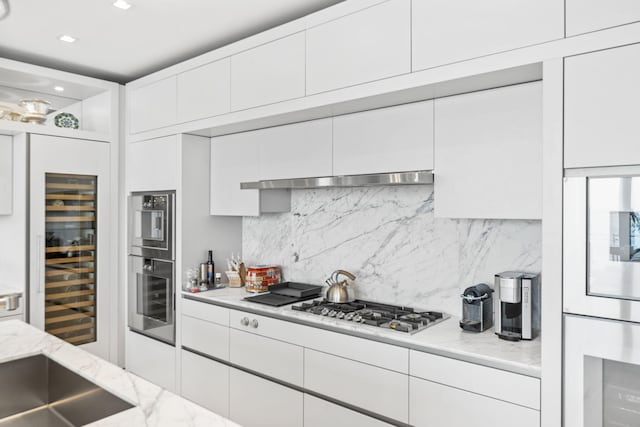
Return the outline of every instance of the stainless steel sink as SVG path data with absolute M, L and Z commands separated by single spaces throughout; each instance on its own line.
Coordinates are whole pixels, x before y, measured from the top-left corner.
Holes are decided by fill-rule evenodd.
M 0 427 L 68 427 L 85 425 L 133 407 L 133 406 L 43 355 L 39 355 L 0 364 Z

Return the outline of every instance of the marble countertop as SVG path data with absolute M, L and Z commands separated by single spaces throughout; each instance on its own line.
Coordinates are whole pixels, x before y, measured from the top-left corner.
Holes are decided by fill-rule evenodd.
M 238 427 L 234 422 L 215 414 L 83 350 L 18 320 L 0 322 L 0 363 L 35 355 L 42 354 L 98 385 L 131 404 L 135 407 L 87 425 L 93 427 L 133 427 L 137 426 L 156 427 L 177 427 L 181 426 L 200 427 Z
M 495 335 L 493 329 L 480 333 L 464 332 L 458 325 L 460 319 L 454 316 L 438 324 L 411 335 L 396 331 L 346 321 L 292 310 L 290 306 L 272 307 L 243 300 L 248 294 L 243 288 L 224 288 L 200 293 L 183 292 L 184 296 L 205 302 L 316 327 L 387 343 L 495 368 L 539 378 L 541 374 L 541 341 L 539 337 L 531 341 L 512 342 L 501 340 Z

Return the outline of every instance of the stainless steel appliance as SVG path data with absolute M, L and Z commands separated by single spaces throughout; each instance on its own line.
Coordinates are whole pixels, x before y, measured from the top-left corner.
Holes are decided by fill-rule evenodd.
M 317 300 L 292 306 L 293 310 L 306 312 L 311 314 L 325 316 L 332 318 L 341 319 L 346 322 L 359 323 L 412 334 L 434 325 L 450 317 L 444 313 L 432 311 L 419 311 L 409 307 L 391 305 L 358 300 L 348 303 L 335 303 L 325 300 Z
M 130 246 L 130 254 L 168 260 L 174 260 L 174 216 L 175 192 L 171 191 L 149 192 L 131 193 L 129 205 L 130 219 L 129 224 Z
M 174 246 L 175 214 L 174 209 L 175 191 L 135 193 L 130 197 L 130 240 L 128 290 L 128 325 L 131 330 L 173 345 L 175 344 L 175 287 Z
M 494 291 L 487 285 L 482 283 L 466 288 L 461 296 L 462 300 L 462 320 L 459 322 L 461 329 L 473 332 L 483 332 L 493 326 L 493 299 L 492 295 Z
M 566 177 L 565 184 L 563 269 L 564 273 L 563 301 L 565 312 L 622 320 L 640 322 L 640 168 L 609 168 L 590 170 L 587 175 Z M 576 176 L 581 171 L 566 171 Z
M 495 275 L 494 297 L 495 301 L 495 333 L 502 339 L 513 341 L 524 340 L 530 340 L 536 337 L 540 329 L 540 312 L 539 308 L 540 296 L 540 284 L 539 275 L 521 272 L 506 271 Z
M 629 167 L 593 168 L 586 170 L 567 170 L 564 187 L 563 282 L 564 340 L 564 421 L 567 426 L 603 427 L 608 426 L 640 426 L 640 324 L 632 322 L 640 322 L 640 166 Z

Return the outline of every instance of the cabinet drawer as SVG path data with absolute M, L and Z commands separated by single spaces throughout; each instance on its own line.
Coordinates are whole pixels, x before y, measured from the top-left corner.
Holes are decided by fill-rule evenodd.
M 468 427 L 472 425 L 480 427 L 540 427 L 540 412 L 535 410 L 435 383 L 414 378 L 410 378 L 410 396 L 409 405 L 410 417 L 409 424 L 418 427 L 445 427 Z
M 188 316 L 215 323 L 225 326 L 229 326 L 229 314 L 230 310 L 226 308 L 202 302 L 182 298 L 182 314 Z
M 223 326 L 210 322 L 183 315 L 181 318 L 182 322 L 182 345 L 186 347 L 219 359 L 224 360 L 229 360 L 229 327 Z
M 181 395 L 186 398 L 222 416 L 229 417 L 229 367 L 225 365 L 184 350 L 181 351 Z
M 304 358 L 304 388 L 334 398 L 363 409 L 406 423 L 408 419 L 408 376 L 380 368 L 312 350 L 305 349 Z
M 353 336 L 330 331 L 263 316 L 257 315 L 231 309 L 230 316 L 231 326 L 236 328 L 289 343 L 354 360 L 406 374 L 409 372 L 408 361 L 408 349 Z M 258 327 L 243 326 L 241 320 L 246 317 L 250 322 L 254 319 L 258 321 Z
M 297 346 L 251 333 L 230 328 L 230 344 L 229 349 L 231 362 L 273 378 L 281 380 L 294 385 L 302 387 L 303 383 L 303 348 Z
M 316 397 L 305 393 L 304 398 L 304 427 L 311 427 L 342 426 L 357 427 L 390 427 L 391 425 L 376 419 Z
M 236 369 L 230 368 L 230 411 L 229 416 L 231 420 L 245 427 L 303 427 L 303 394 L 300 392 Z
M 306 87 L 308 95 L 359 84 L 411 72 L 411 5 L 409 0 L 391 0 L 307 30 L 306 71 Z
M 298 33 L 293 35 L 271 42 L 232 56 L 231 61 L 231 102 L 232 110 L 235 111 L 277 102 L 305 96 L 305 33 Z
M 410 375 L 416 377 L 458 388 L 535 409 L 540 410 L 540 383 L 539 379 L 449 358 L 410 350 Z

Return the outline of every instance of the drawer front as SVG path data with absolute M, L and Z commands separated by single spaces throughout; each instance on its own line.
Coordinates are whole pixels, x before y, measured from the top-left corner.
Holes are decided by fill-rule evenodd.
M 303 348 L 270 338 L 230 328 L 230 361 L 235 364 L 294 385 L 302 387 L 303 383 Z
M 410 399 L 409 403 L 410 415 L 410 424 L 417 427 L 467 427 L 471 426 L 490 427 L 540 427 L 540 412 L 535 410 L 435 383 L 415 378 L 410 378 Z
M 524 406 L 538 410 L 540 409 L 540 380 L 535 378 L 448 358 L 411 350 L 410 355 L 410 375 L 416 377 L 439 383 Z
M 183 298 L 182 301 L 182 314 L 185 315 L 215 323 L 225 326 L 229 326 L 229 309 L 202 302 L 195 301 Z
M 361 338 L 272 318 L 239 311 L 231 310 L 230 321 L 232 327 L 300 346 L 339 356 L 402 373 L 407 374 L 409 370 L 408 365 L 408 349 Z M 245 318 L 251 323 L 247 326 L 243 326 L 241 321 Z M 252 320 L 257 320 L 257 328 L 252 327 Z
M 304 388 L 331 397 L 363 409 L 406 423 L 408 419 L 408 376 L 395 372 L 316 351 L 305 349 L 304 360 Z
M 183 315 L 182 318 L 182 345 L 189 348 L 219 359 L 229 361 L 229 328 L 217 324 Z
M 311 395 L 304 394 L 304 427 L 311 427 L 344 426 L 355 427 L 388 427 L 392 426 L 389 424 L 324 400 Z
M 229 391 L 230 403 L 230 419 L 243 427 L 303 427 L 303 393 L 236 369 L 230 368 L 230 387 Z
M 229 417 L 229 367 L 225 365 L 184 350 L 181 351 L 181 395 L 186 398 L 222 416 Z

